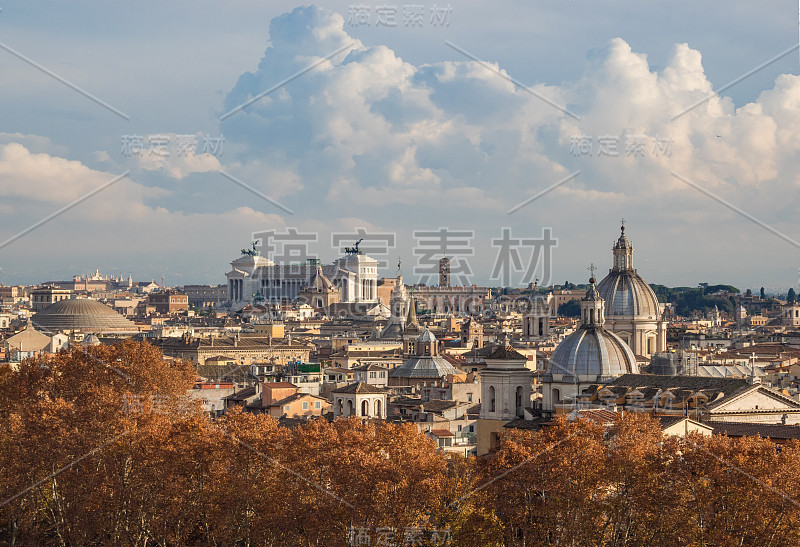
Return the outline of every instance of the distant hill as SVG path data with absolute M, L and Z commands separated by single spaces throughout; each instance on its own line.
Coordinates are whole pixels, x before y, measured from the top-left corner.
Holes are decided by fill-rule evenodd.
M 736 303 L 733 296 L 740 293 L 739 289 L 730 285 L 721 284 L 698 287 L 667 287 L 663 285 L 650 284 L 661 303 L 676 303 L 676 312 L 680 315 L 687 315 L 694 311 L 708 312 L 716 306 L 730 315 L 734 314 Z

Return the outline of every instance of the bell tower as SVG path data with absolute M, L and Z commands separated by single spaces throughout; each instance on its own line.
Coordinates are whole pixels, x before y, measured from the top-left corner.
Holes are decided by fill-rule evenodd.
M 450 258 L 446 257 L 441 258 L 439 262 L 439 287 L 450 287 Z

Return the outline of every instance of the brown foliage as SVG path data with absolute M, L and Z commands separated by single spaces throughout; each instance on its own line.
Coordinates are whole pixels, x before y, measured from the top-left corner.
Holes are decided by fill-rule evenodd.
M 657 422 L 643 415 L 623 414 L 609 430 L 589 422 L 563 419 L 535 434 L 513 430 L 504 435 L 499 450 L 486 458 L 470 459 L 446 455 L 412 425 L 314 420 L 290 431 L 268 416 L 232 412 L 213 422 L 183 398 L 195 375 L 187 364 L 166 361 L 149 344 L 128 342 L 112 347 L 98 346 L 27 361 L 18 370 L 0 369 L 0 539 L 20 545 L 268 545 L 345 546 L 352 527 L 365 529 L 422 527 L 451 530 L 453 546 L 516 545 L 800 545 L 800 444 L 789 444 L 777 452 L 773 443 L 762 439 L 733 440 L 723 437 L 664 438 Z M 394 544 L 404 544 L 399 533 Z
M 685 439 L 662 437 L 658 422 L 645 415 L 621 414 L 610 431 L 584 421 L 571 422 L 562 417 L 554 425 L 534 434 L 514 430 L 505 435 L 500 450 L 482 462 L 484 481 L 495 481 L 480 492 L 478 506 L 492 507 L 505 528 L 504 545 L 771 545 L 797 545 L 800 541 L 800 478 L 800 444 L 791 444 L 778 451 L 771 441 L 755 438 L 736 440 L 721 436 L 705 437 L 694 434 Z

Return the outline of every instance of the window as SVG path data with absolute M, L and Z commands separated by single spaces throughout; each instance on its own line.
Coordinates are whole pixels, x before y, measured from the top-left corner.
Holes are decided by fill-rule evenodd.
M 370 371 L 370 379 L 375 379 L 376 377 L 376 372 L 372 371 L 371 373 Z
M 321 403 L 320 401 L 316 401 L 315 404 L 315 408 L 317 409 L 321 409 Z
M 284 409 L 285 411 L 289 411 L 290 409 L 290 405 L 285 405 Z
M 468 392 L 467 397 L 468 402 L 472 402 L 473 400 L 473 394 Z
M 309 403 L 306 401 L 305 400 L 302 404 L 302 409 L 304 410 L 308 410 L 309 408 Z

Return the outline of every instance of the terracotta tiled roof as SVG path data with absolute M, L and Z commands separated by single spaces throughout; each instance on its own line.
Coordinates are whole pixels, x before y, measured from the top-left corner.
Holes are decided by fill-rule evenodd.
M 255 387 L 251 386 L 243 389 L 229 396 L 225 397 L 226 400 L 231 401 L 243 401 L 247 399 L 256 395 Z
M 760 436 L 764 438 L 781 439 L 800 439 L 800 425 L 769 424 L 737 422 L 723 422 L 711 421 L 706 424 L 712 426 L 715 434 L 724 434 L 731 437 L 750 436 Z
M 363 382 L 357 382 L 332 391 L 332 393 L 355 394 L 382 394 L 387 392 L 383 389 L 371 386 Z
M 289 382 L 265 382 L 263 387 L 278 388 L 295 388 L 298 387 Z
M 487 356 L 486 359 L 501 360 L 521 360 L 526 361 L 527 357 L 521 354 L 514 349 L 510 346 L 500 346 Z
M 424 412 L 442 412 L 446 410 L 454 407 L 458 405 L 458 402 L 451 400 L 430 400 L 422 403 L 422 407 Z
M 643 388 L 648 387 L 653 387 L 664 390 L 671 389 L 687 389 L 693 391 L 720 391 L 728 395 L 748 386 L 747 379 L 731 378 L 716 378 L 693 376 L 664 376 L 641 374 L 625 374 L 610 382 L 609 386 L 622 386 Z

